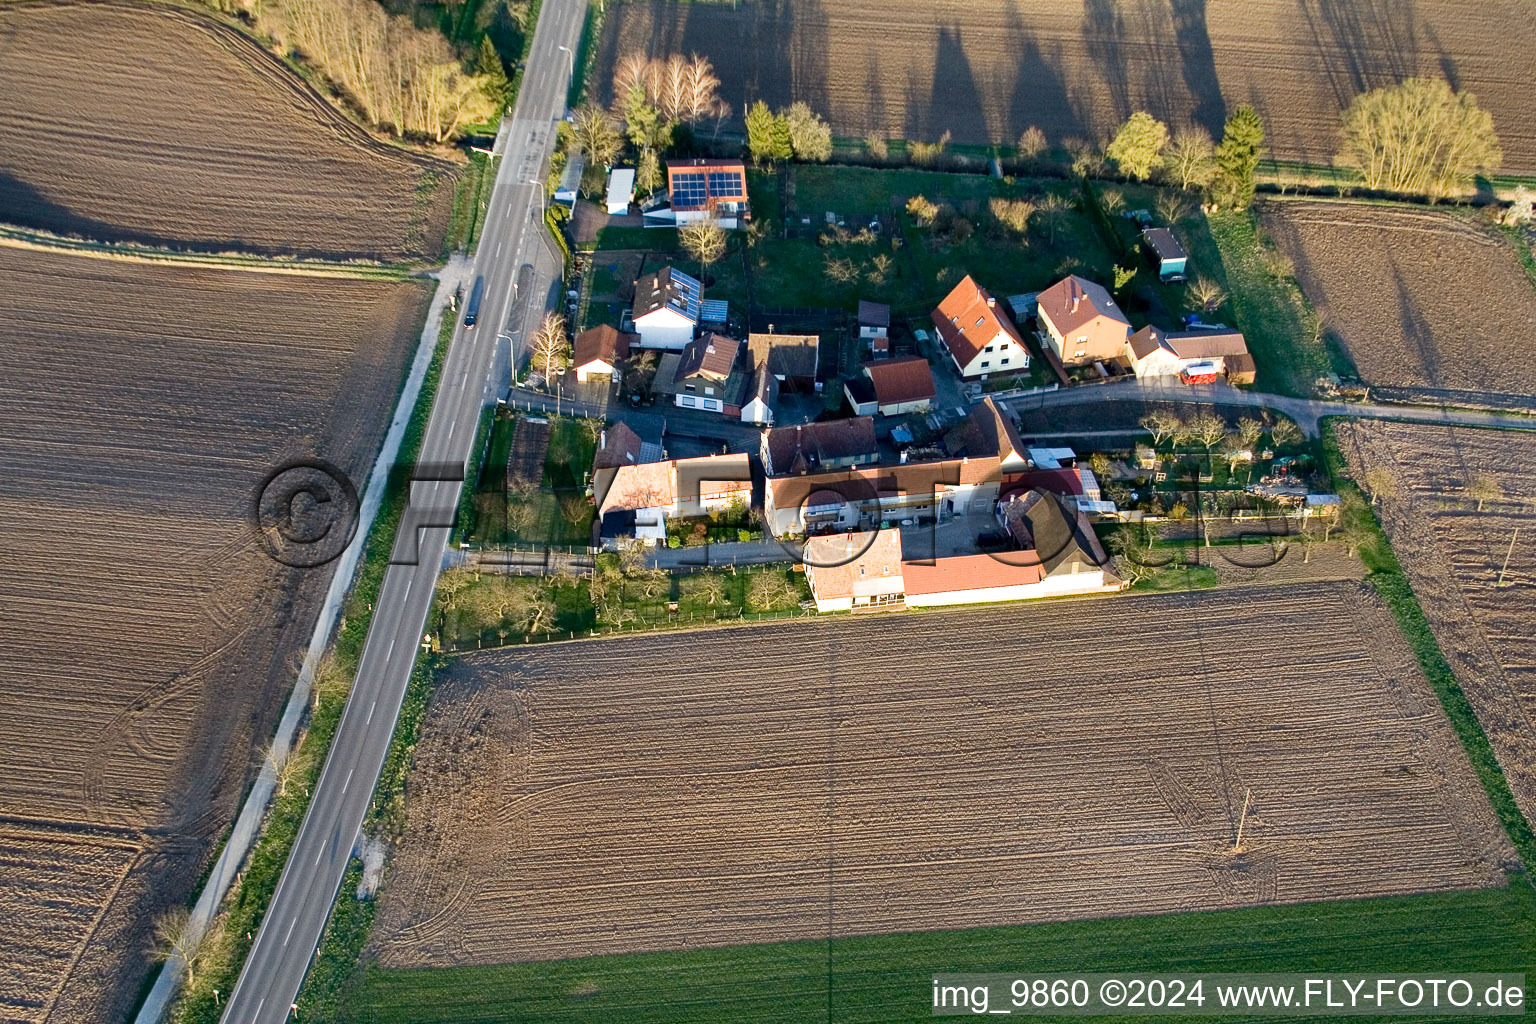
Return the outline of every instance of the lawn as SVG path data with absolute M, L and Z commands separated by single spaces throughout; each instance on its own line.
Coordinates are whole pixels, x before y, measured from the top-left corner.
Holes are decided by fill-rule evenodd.
M 525 429 L 522 418 L 504 411 L 492 424 L 485 463 L 476 486 L 476 494 L 465 510 L 464 537 L 480 545 L 526 547 L 530 545 L 585 546 L 590 540 L 593 510 L 584 493 L 595 449 L 594 430 L 587 421 L 576 417 L 548 416 L 550 436 L 539 488 L 523 496 L 508 490 L 507 462 L 518 429 Z M 513 504 L 526 510 L 520 515 L 508 511 Z
M 1208 971 L 1322 972 L 1519 971 L 1536 961 L 1536 894 L 1523 878 L 1504 889 L 1012 927 L 922 933 L 484 967 L 389 971 L 367 966 L 344 1001 L 343 1020 L 377 1022 L 624 1022 L 628 1024 L 831 1021 L 842 1024 L 930 1020 L 929 979 L 938 972 Z

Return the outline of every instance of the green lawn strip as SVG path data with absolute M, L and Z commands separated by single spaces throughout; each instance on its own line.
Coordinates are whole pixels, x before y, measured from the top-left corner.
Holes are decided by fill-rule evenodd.
M 1536 287 L 1536 257 L 1521 230 L 1512 226 L 1503 226 L 1500 231 L 1509 242 L 1533 286 Z
M 574 109 L 587 98 L 587 87 L 597 59 L 598 41 L 608 4 L 602 0 L 587 3 L 581 36 L 572 59 L 573 73 L 567 95 L 567 109 Z
M 495 465 L 487 457 L 490 451 L 489 443 L 498 407 L 492 404 L 482 409 L 468 461 L 468 466 L 479 467 L 473 476 L 467 476 L 462 485 L 458 510 L 449 541 L 450 549 L 459 543 L 462 538 L 475 536 L 476 520 L 475 496 L 485 488 L 488 467 Z
M 1256 362 L 1258 389 L 1298 397 L 1310 397 L 1316 380 L 1331 370 L 1326 351 L 1308 340 L 1303 324 L 1307 303 L 1292 278 L 1277 278 L 1264 264 L 1264 246 L 1255 217 L 1247 212 L 1217 212 L 1206 220 L 1210 234 L 1198 230 L 1185 233 L 1193 243 L 1192 260 L 1198 273 L 1214 278 L 1227 289 L 1229 306 Z
M 1524 884 L 1499 889 L 1154 916 L 771 944 L 486 967 L 386 971 L 370 963 L 343 1003 L 341 1020 L 381 1024 L 447 1022 L 711 1024 L 825 1021 L 852 1024 L 932 1020 L 930 980 L 935 972 L 1382 972 L 1523 970 L 1536 957 L 1536 892 Z
M 1471 704 L 1454 675 L 1386 535 L 1355 483 L 1347 478 L 1347 466 L 1339 447 L 1332 419 L 1322 422 L 1322 449 L 1337 492 L 1354 497 L 1352 518 L 1342 526 L 1362 539 L 1361 559 L 1371 571 L 1366 578 L 1391 610 L 1430 684 L 1434 689 L 1492 805 L 1528 871 L 1536 862 L 1536 836 L 1513 796 L 1487 736 Z
M 214 1024 L 222 1012 L 213 995 L 215 989 L 226 997 L 233 987 L 252 941 L 272 896 L 309 803 L 309 794 L 319 774 L 346 701 L 343 694 L 321 692 L 304 732 L 301 750 L 306 766 L 275 795 L 239 880 L 224 901 L 220 955 L 198 975 L 195 986 L 187 987 L 171 1011 L 170 1020 L 192 1024 Z M 411 468 L 417 455 L 454 325 L 453 318 L 445 318 L 395 464 L 391 468 L 379 510 L 368 533 L 361 562 L 343 609 L 333 650 L 339 666 L 350 676 L 355 673 L 397 529 L 404 508 Z

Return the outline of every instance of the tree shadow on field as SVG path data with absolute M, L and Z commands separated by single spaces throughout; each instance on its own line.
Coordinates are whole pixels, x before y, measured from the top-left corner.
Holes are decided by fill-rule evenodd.
M 1419 53 L 1416 12 L 1413 0 L 1298 0 L 1299 12 L 1315 41 L 1322 72 L 1327 76 L 1341 109 L 1346 108 L 1357 93 L 1399 82 L 1418 73 Z
M 1206 16 L 1206 0 L 1171 0 L 1174 29 L 1183 80 L 1195 104 L 1190 113 L 1191 120 L 1208 131 L 1215 138 L 1220 138 L 1226 117 L 1226 107 L 1221 92 Z
M 1116 123 L 1124 121 L 1132 111 L 1130 99 L 1125 45 L 1126 41 L 1125 20 L 1120 10 L 1118 0 L 1085 0 L 1081 32 L 1086 49 L 1109 89 Z
M 1396 291 L 1403 337 L 1406 351 L 1417 358 L 1423 380 L 1419 383 L 1423 386 L 1435 386 L 1440 379 L 1441 359 L 1433 334 L 1420 313 L 1411 291 L 1395 259 L 1391 259 L 1391 267 Z
M 64 205 L 46 196 L 30 183 L 0 170 L 0 222 L 95 241 L 132 241 L 150 244 L 169 244 L 170 240 L 159 239 L 138 233 L 128 232 L 120 227 L 78 215 Z
M 918 125 L 917 133 L 927 140 L 936 140 L 948 129 L 958 139 L 964 141 L 988 140 L 990 135 L 986 123 L 983 102 L 969 57 L 962 42 L 960 25 L 953 24 L 939 27 L 930 92 L 924 110 L 914 111 L 909 97 L 908 123 Z
M 1083 132 L 1083 124 L 1069 95 L 1060 70 L 1065 63 L 1058 43 L 1055 54 L 1046 55 L 1039 42 L 1021 20 L 1016 7 L 1009 5 L 1006 10 L 1005 41 L 1014 55 L 1015 77 L 1009 95 L 1009 118 L 1015 138 L 1030 126 L 1040 127 L 1054 142 Z

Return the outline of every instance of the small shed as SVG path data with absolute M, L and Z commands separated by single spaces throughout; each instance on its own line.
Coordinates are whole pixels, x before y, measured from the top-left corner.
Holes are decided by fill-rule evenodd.
M 1143 238 L 1152 252 L 1158 264 L 1160 279 L 1164 281 L 1182 281 L 1186 278 L 1188 256 L 1171 231 L 1165 227 L 1144 228 L 1142 234 Z
M 606 197 L 606 208 L 609 215 L 626 215 L 633 200 L 635 177 L 636 172 L 634 168 L 614 168 L 609 175 Z
M 844 383 L 844 391 L 855 416 L 873 416 L 878 410 L 878 403 L 874 385 L 868 376 L 860 376 L 846 379 Z
M 1016 324 L 1022 324 L 1026 319 L 1036 316 L 1038 311 L 1038 300 L 1039 292 L 1029 292 L 1008 296 L 1007 301 Z
M 572 208 L 578 196 L 582 179 L 585 169 L 585 159 L 582 153 L 578 152 L 570 155 L 557 188 L 552 197 L 555 202 Z

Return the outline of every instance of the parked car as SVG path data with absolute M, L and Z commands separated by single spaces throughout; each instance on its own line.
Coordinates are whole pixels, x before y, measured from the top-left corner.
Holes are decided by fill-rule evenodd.
M 996 531 L 983 531 L 977 535 L 976 543 L 979 550 L 988 551 L 999 550 L 1011 546 L 1011 538 L 1006 534 Z

